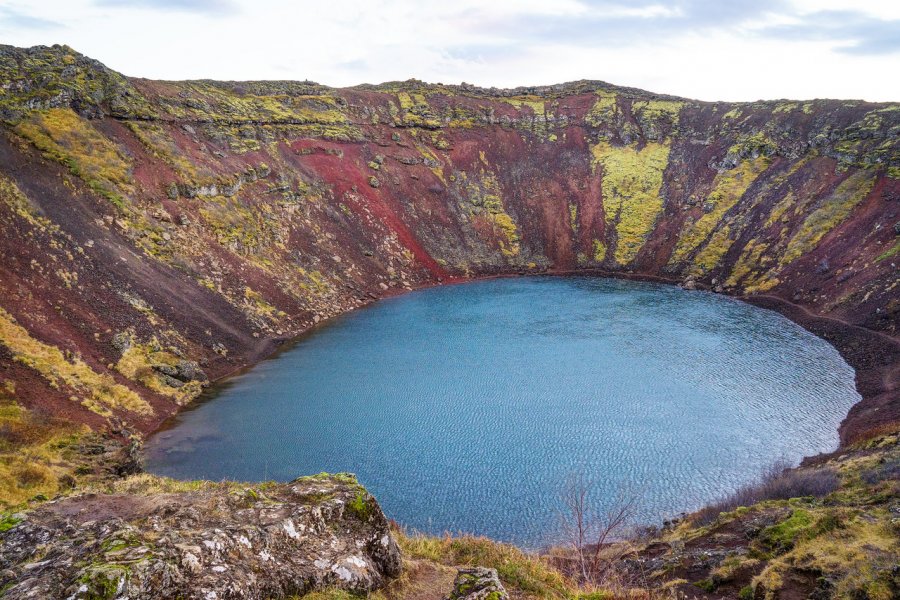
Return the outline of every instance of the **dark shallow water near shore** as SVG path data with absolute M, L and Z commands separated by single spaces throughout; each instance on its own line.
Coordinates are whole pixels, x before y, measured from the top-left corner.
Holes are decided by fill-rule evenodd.
M 751 480 L 776 460 L 798 461 L 801 457 L 837 448 L 837 425 L 857 400 L 852 371 L 833 347 L 778 314 L 722 296 L 651 283 L 589 278 L 523 278 L 484 281 L 413 292 L 340 317 L 306 335 L 292 348 L 215 388 L 210 399 L 179 415 L 171 427 L 149 439 L 145 464 L 150 472 L 181 478 L 283 480 L 321 471 L 351 471 L 374 493 L 389 516 L 409 526 L 434 533 L 467 531 L 534 547 L 551 542 L 558 525 L 559 492 L 567 477 L 577 473 L 599 481 L 594 499 L 600 507 L 625 489 L 640 493 L 639 519 L 649 523 L 705 504 Z

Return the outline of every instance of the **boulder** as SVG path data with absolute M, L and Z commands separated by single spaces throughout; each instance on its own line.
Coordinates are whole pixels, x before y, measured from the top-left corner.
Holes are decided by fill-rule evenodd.
M 303 477 L 287 484 L 267 484 L 254 487 L 232 483 L 202 484 L 192 491 L 118 494 L 87 494 L 49 502 L 34 510 L 17 515 L 18 523 L 0 535 L 0 586 L 6 599 L 43 598 L 106 598 L 263 599 L 305 594 L 315 590 L 335 587 L 364 595 L 401 573 L 401 554 L 378 503 L 349 475 Z
M 508 600 L 509 596 L 499 579 L 496 569 L 482 567 L 460 568 L 454 583 L 453 590 L 447 600 Z

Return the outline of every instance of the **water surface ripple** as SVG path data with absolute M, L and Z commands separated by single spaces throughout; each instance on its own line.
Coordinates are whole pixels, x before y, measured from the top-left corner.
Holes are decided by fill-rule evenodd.
M 388 515 L 411 527 L 432 532 L 473 532 L 534 547 L 550 542 L 558 524 L 559 490 L 570 473 L 579 473 L 599 481 L 595 501 L 602 507 L 622 489 L 640 490 L 640 517 L 648 522 L 701 506 L 748 481 L 777 459 L 792 460 L 837 447 L 837 425 L 858 397 L 851 369 L 832 346 L 779 315 L 730 298 L 663 285 L 609 279 L 540 277 L 484 281 L 413 292 L 343 316 L 305 335 L 297 345 L 214 390 L 213 398 L 178 416 L 174 425 L 148 441 L 146 458 L 149 471 L 180 478 L 283 480 L 321 471 L 352 471 L 377 497 Z

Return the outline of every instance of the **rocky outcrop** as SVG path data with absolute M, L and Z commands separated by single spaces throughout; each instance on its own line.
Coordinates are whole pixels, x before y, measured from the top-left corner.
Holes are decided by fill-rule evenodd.
M 331 586 L 361 593 L 378 588 L 401 571 L 400 553 L 377 502 L 349 475 L 323 476 L 301 478 L 289 483 L 246 487 L 230 484 L 185 484 L 191 491 L 82 495 L 48 503 L 30 512 L 12 517 L 5 524 L 12 527 L 0 535 L 0 586 L 6 598 L 123 598 L 140 599 L 177 598 L 210 600 L 278 598 Z
M 500 580 L 496 569 L 480 567 L 459 569 L 454 584 L 454 588 L 447 600 L 509 600 L 509 596 Z

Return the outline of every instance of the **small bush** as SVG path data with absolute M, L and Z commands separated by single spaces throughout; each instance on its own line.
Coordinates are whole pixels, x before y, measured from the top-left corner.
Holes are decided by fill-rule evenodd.
M 875 485 L 883 481 L 895 481 L 900 480 L 900 458 L 893 458 L 871 469 L 864 471 L 861 475 L 862 481 L 869 485 Z
M 739 507 L 748 506 L 767 500 L 783 500 L 799 497 L 823 497 L 838 489 L 841 483 L 836 472 L 830 468 L 808 469 L 791 469 L 784 463 L 778 462 L 769 469 L 758 482 L 742 487 L 729 496 L 696 512 L 691 518 L 694 525 L 703 526 L 714 522 L 722 512 L 733 511 Z

